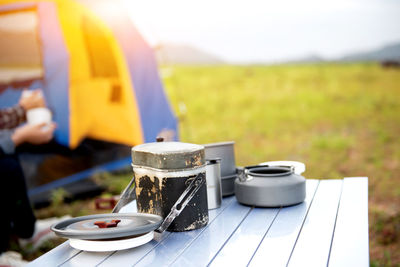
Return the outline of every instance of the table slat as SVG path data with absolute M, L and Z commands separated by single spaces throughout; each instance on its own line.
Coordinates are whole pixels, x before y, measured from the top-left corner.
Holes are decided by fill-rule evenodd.
M 104 262 L 106 267 L 111 262 L 107 260 L 112 258 L 111 266 L 130 266 L 134 264 L 156 247 L 162 240 L 170 235 L 170 232 L 164 232 L 163 234 L 159 234 L 155 233 L 155 238 L 148 243 L 141 246 L 125 250 L 116 251 L 108 252 L 90 252 L 84 251 L 75 257 L 71 259 L 66 263 L 61 266 L 96 266 Z
M 345 178 L 343 184 L 343 189 L 337 218 L 335 231 L 329 261 L 329 266 L 335 267 L 338 266 L 369 266 L 369 254 L 368 221 L 368 178 L 355 177 L 353 178 Z
M 290 207 L 282 208 L 274 221 L 272 225 L 253 257 L 250 263 L 250 266 L 285 266 L 292 251 L 302 225 L 314 196 L 319 183 L 319 180 L 307 180 L 306 194 L 306 198 L 304 202 L 298 205 Z
M 138 266 L 162 266 L 169 265 L 178 255 L 182 253 L 187 246 L 203 232 L 207 228 L 202 228 L 196 230 L 184 232 L 173 232 L 166 238 L 160 242 L 158 246 L 153 249 L 146 255 L 135 264 Z M 224 198 L 220 208 L 212 210 L 209 210 L 209 223 L 206 227 L 212 223 L 224 210 L 226 208 L 234 202 L 236 198 L 232 197 Z M 114 258 L 109 258 L 102 264 L 99 266 L 115 266 Z M 118 255 L 113 255 L 113 257 L 118 256 Z
M 227 208 L 205 229 L 199 237 L 195 240 L 190 245 L 176 260 L 172 265 L 175 266 L 189 266 L 195 264 L 199 266 L 204 266 L 209 263 L 232 234 L 248 214 L 251 208 L 240 204 L 236 201 L 235 201 Z
M 80 253 L 63 264 L 62 266 L 94 266 L 100 263 L 113 254 L 115 252 L 93 252 L 81 251 L 81 253 Z M 123 213 L 136 212 L 136 202 L 135 200 L 123 207 L 120 212 Z M 151 246 L 151 248 L 158 243 L 154 240 L 152 240 L 153 246 Z M 68 241 L 66 243 L 69 247 Z
M 337 211 L 341 193 L 342 185 L 342 180 L 321 180 L 314 198 L 304 223 L 290 259 L 288 266 L 326 266 L 328 262 L 328 258 L 333 234 Z
M 68 242 L 69 241 L 67 241 L 53 249 L 40 257 L 29 263 L 27 266 L 31 267 L 54 266 L 58 266 L 72 257 L 76 256 L 81 251 L 71 248 Z
M 223 199 L 221 208 L 209 211 L 209 224 L 204 228 L 187 232 L 155 234 L 155 238 L 147 244 L 131 249 L 107 253 L 85 252 L 74 249 L 66 242 L 30 263 L 29 266 L 101 266 L 184 266 L 204 266 L 208 264 L 215 266 L 281 266 L 347 266 L 369 266 L 368 219 L 368 178 L 353 177 L 342 180 L 307 180 L 307 195 L 304 203 L 287 208 L 253 208 L 239 204 L 234 196 Z M 121 212 L 132 212 L 135 206 L 131 203 Z
M 101 262 L 102 261 L 111 253 L 109 252 L 83 252 L 83 251 L 76 256 L 69 259 L 68 261 L 61 265 L 61 266 L 65 267 L 74 266 L 94 266 Z
M 253 209 L 229 240 L 229 241 L 217 255 L 211 263 L 211 266 L 246 266 L 250 260 L 254 252 L 257 248 L 265 234 L 268 230 L 274 219 L 279 212 L 279 208 L 275 208 L 271 209 Z M 237 257 L 232 257 L 233 254 Z

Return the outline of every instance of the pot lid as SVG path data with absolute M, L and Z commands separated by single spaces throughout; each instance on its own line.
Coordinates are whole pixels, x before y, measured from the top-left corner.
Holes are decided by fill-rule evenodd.
M 203 145 L 207 148 L 215 147 L 226 146 L 231 146 L 235 144 L 235 142 L 233 141 L 225 141 L 223 142 L 211 143 Z
M 116 213 L 112 214 L 97 214 L 73 218 L 62 221 L 52 226 L 51 230 L 55 232 L 58 236 L 66 238 L 92 240 L 119 238 L 137 235 L 139 235 L 153 231 L 159 227 L 163 220 L 161 216 L 157 215 L 141 213 L 126 213 L 120 214 Z
M 204 146 L 194 144 L 178 142 L 156 142 L 152 143 L 146 143 L 133 147 L 131 151 L 132 159 L 132 164 L 138 166 L 150 167 L 152 168 L 170 170 L 178 170 L 198 167 L 205 164 Z

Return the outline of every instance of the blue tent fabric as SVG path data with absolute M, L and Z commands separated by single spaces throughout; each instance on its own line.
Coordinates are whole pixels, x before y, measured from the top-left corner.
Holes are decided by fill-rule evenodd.
M 18 3 L 1 6 L 0 11 L 5 11 L 9 12 L 30 9 L 36 9 L 38 13 L 38 35 L 41 48 L 42 58 L 42 65 L 44 73 L 44 77 L 30 84 L 29 89 L 42 88 L 46 99 L 47 99 L 49 106 L 53 113 L 53 120 L 57 123 L 58 127 L 55 132 L 55 139 L 62 145 L 68 146 L 69 142 L 69 101 L 68 92 L 69 82 L 68 78 L 69 66 L 69 58 L 64 40 L 63 39 L 62 32 L 57 17 L 57 12 L 54 3 L 48 2 L 39 2 L 37 3 Z M 1 94 L 0 101 L 0 108 L 9 107 L 18 103 L 22 91 L 17 89 L 23 89 L 10 86 Z
M 176 136 L 175 137 L 177 140 L 177 124 L 166 97 L 160 80 L 158 77 L 157 66 L 153 52 L 149 47 L 144 45 L 144 41 L 134 28 L 130 35 L 117 34 L 117 37 L 125 54 L 133 53 L 133 55 L 127 56 L 129 68 L 131 73 L 131 78 L 134 85 L 136 96 L 140 110 L 147 110 L 147 112 L 141 112 L 141 121 L 145 139 L 145 142 L 154 142 L 154 141 L 159 133 L 159 129 L 175 129 Z M 169 119 L 162 122 L 156 118 L 162 115 Z M 151 88 L 152 93 L 150 95 L 147 88 Z M 144 47 L 139 49 L 135 47 L 143 45 Z M 133 44 L 134 48 L 130 48 L 131 44 Z M 152 108 L 148 110 L 148 108 L 151 104 Z M 157 77 L 157 79 L 151 78 L 153 77 Z M 168 114 L 165 113 L 167 110 Z
M 53 119 L 57 124 L 58 126 L 55 133 L 55 137 L 58 142 L 63 145 L 68 146 L 69 142 L 69 96 L 68 92 L 69 82 L 69 57 L 57 16 L 56 8 L 54 4 L 49 2 L 38 2 L 38 15 L 40 28 L 39 29 L 42 47 L 42 52 L 43 54 L 42 61 L 45 74 L 43 90 L 49 103 L 52 103 L 49 107 L 53 112 Z
M 103 13 L 106 9 L 96 9 L 97 0 L 88 4 L 92 9 L 111 29 L 115 35 L 126 58 L 131 78 L 140 112 L 140 116 L 145 142 L 154 142 L 161 129 L 171 129 L 175 131 L 175 140 L 179 140 L 177 125 L 177 121 L 167 100 L 158 72 L 158 68 L 153 49 L 147 44 L 138 31 L 125 11 L 120 6 L 112 8 L 116 9 L 121 16 L 112 16 Z M 158 118 L 163 116 L 163 121 Z

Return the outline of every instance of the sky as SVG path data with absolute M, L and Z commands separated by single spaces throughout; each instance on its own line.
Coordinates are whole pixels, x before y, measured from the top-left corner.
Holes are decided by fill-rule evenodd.
M 134 22 L 148 42 L 152 45 L 167 43 L 190 45 L 213 54 L 230 63 L 252 63 L 275 62 L 305 57 L 311 55 L 318 55 L 328 59 L 334 59 L 350 53 L 367 51 L 378 48 L 391 43 L 400 42 L 400 1 L 393 0 L 258 0 L 154 0 L 123 0 Z

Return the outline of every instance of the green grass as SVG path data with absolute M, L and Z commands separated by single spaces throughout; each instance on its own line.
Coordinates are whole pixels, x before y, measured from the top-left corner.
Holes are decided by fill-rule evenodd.
M 172 75 L 163 80 L 173 106 L 180 120 L 180 136 L 182 141 L 198 143 L 205 143 L 226 140 L 236 140 L 236 158 L 239 165 L 253 164 L 269 160 L 290 159 L 304 161 L 308 165 L 307 176 L 319 178 L 339 178 L 348 175 L 393 177 L 394 173 L 380 171 L 388 161 L 396 161 L 398 165 L 400 145 L 396 140 L 400 132 L 400 72 L 396 70 L 385 70 L 374 64 L 319 64 L 315 65 L 247 66 L 174 66 Z M 178 106 L 186 105 L 186 113 L 180 111 Z M 391 196 L 399 193 L 390 192 Z
M 316 64 L 312 65 L 247 66 L 179 66 L 169 67 L 172 71 L 172 75 L 164 78 L 164 83 L 174 109 L 179 119 L 180 139 L 185 142 L 206 143 L 228 140 L 235 140 L 236 165 L 249 165 L 272 160 L 297 160 L 307 164 L 306 177 L 323 179 L 340 178 L 351 176 L 369 176 L 370 236 L 371 263 L 376 266 L 395 266 L 400 264 L 400 225 L 398 220 L 400 212 L 400 122 L 400 70 L 390 69 L 383 69 L 377 64 Z

